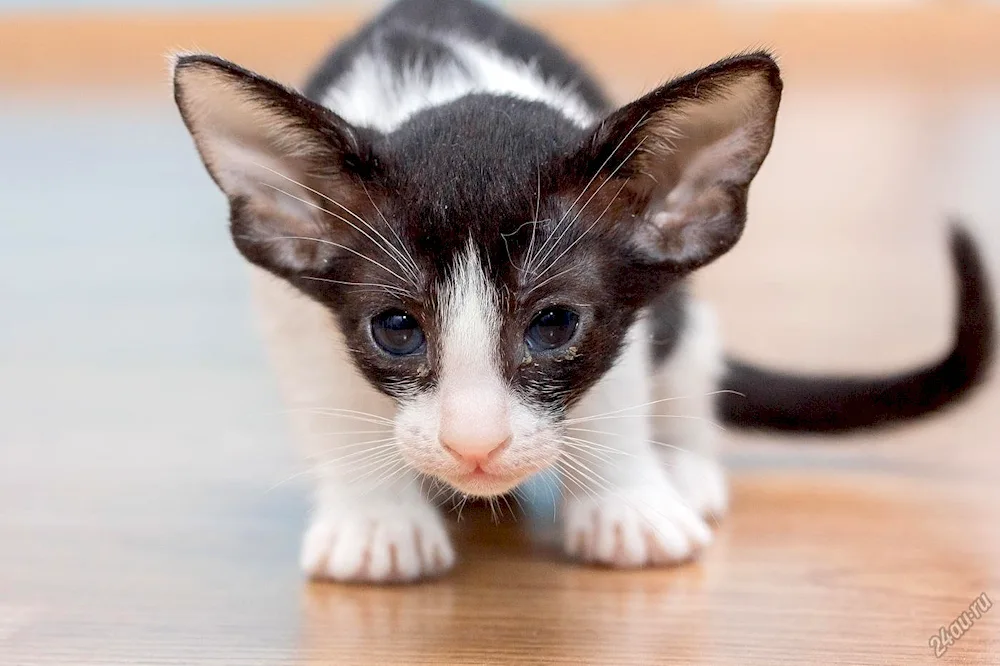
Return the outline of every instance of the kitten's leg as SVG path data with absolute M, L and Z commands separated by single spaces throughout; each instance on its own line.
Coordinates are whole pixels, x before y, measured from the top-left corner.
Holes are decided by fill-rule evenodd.
M 659 401 L 654 407 L 653 425 L 654 439 L 660 442 L 658 450 L 670 476 L 688 504 L 703 516 L 720 517 L 725 514 L 728 504 L 728 493 L 724 469 L 718 459 L 720 430 L 714 421 L 715 392 L 724 369 L 724 362 L 714 314 L 704 303 L 690 300 L 686 303 L 683 329 L 670 355 L 653 372 L 653 400 Z
M 419 483 L 405 465 L 394 445 L 393 417 L 396 409 L 392 401 L 370 387 L 350 363 L 341 335 L 330 314 L 325 309 L 259 269 L 254 269 L 255 294 L 270 352 L 292 420 L 296 436 L 318 477 L 315 506 L 302 546 L 301 565 L 311 577 L 350 581 L 384 582 L 413 580 L 442 573 L 454 564 L 454 552 L 440 514 L 421 493 Z
M 637 567 L 682 561 L 691 557 L 712 538 L 708 526 L 681 495 L 661 464 L 653 443 L 650 409 L 649 355 L 646 322 L 639 322 L 633 329 L 628 347 L 617 364 L 578 404 L 566 426 L 569 439 L 565 446 L 562 462 L 565 508 L 564 544 L 567 554 L 582 560 L 623 567 Z

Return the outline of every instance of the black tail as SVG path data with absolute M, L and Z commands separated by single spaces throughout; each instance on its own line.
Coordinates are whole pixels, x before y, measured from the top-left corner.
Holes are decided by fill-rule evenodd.
M 720 395 L 720 416 L 726 422 L 740 427 L 790 431 L 843 432 L 911 419 L 931 412 L 965 395 L 986 376 L 994 357 L 995 339 L 995 316 L 988 277 L 974 241 L 964 229 L 955 224 L 951 236 L 951 252 L 958 293 L 954 339 L 950 352 L 941 360 L 916 370 L 889 376 L 808 376 L 788 374 L 762 369 L 737 360 L 730 360 L 722 387 L 740 393 Z

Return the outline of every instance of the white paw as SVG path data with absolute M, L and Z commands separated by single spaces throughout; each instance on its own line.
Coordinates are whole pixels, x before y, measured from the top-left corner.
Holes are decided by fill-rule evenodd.
M 667 482 L 655 485 L 587 498 L 568 498 L 566 502 L 564 546 L 568 555 L 580 560 L 618 567 L 640 567 L 675 563 L 689 559 L 711 541 L 711 531 L 701 517 L 691 509 Z
M 327 507 L 315 516 L 303 540 L 301 566 L 310 577 L 349 582 L 408 582 L 441 574 L 453 567 L 455 555 L 442 519 L 435 509 L 421 499 L 406 503 L 382 503 L 372 506 L 351 506 L 336 510 Z
M 728 491 L 725 470 L 717 460 L 710 457 L 681 452 L 671 456 L 666 466 L 666 470 L 672 479 L 677 490 L 688 505 L 701 516 L 719 518 L 726 514 L 728 507 Z

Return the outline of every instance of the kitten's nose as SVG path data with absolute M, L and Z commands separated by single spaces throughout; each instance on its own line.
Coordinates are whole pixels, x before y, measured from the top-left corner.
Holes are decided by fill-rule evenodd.
M 439 440 L 443 448 L 460 461 L 478 464 L 484 463 L 504 449 L 511 440 L 510 417 L 506 396 L 501 391 L 484 389 L 479 387 L 467 387 L 462 393 L 448 396 L 442 400 Z
M 478 466 L 483 464 L 507 447 L 510 442 L 510 436 L 503 440 L 494 442 L 486 441 L 473 441 L 465 440 L 461 442 L 451 443 L 441 439 L 442 447 L 460 462 Z

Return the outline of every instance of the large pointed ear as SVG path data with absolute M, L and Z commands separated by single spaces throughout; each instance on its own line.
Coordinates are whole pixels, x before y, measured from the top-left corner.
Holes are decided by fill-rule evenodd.
M 209 173 L 231 202 L 231 230 L 237 246 L 249 260 L 285 276 L 317 271 L 339 252 L 337 239 L 347 209 L 356 210 L 368 199 L 360 200 L 357 166 L 361 159 L 361 138 L 354 128 L 330 111 L 287 88 L 212 55 L 185 55 L 175 58 L 173 74 L 175 100 Z
M 577 160 L 576 172 L 584 176 L 606 196 L 615 195 L 625 209 L 615 220 L 616 229 L 646 262 L 664 263 L 677 270 L 691 270 L 711 261 L 731 248 L 741 235 L 745 220 L 748 187 L 770 149 L 782 86 L 776 62 L 767 54 L 751 54 L 728 59 L 669 83 L 612 113 L 594 131 Z

